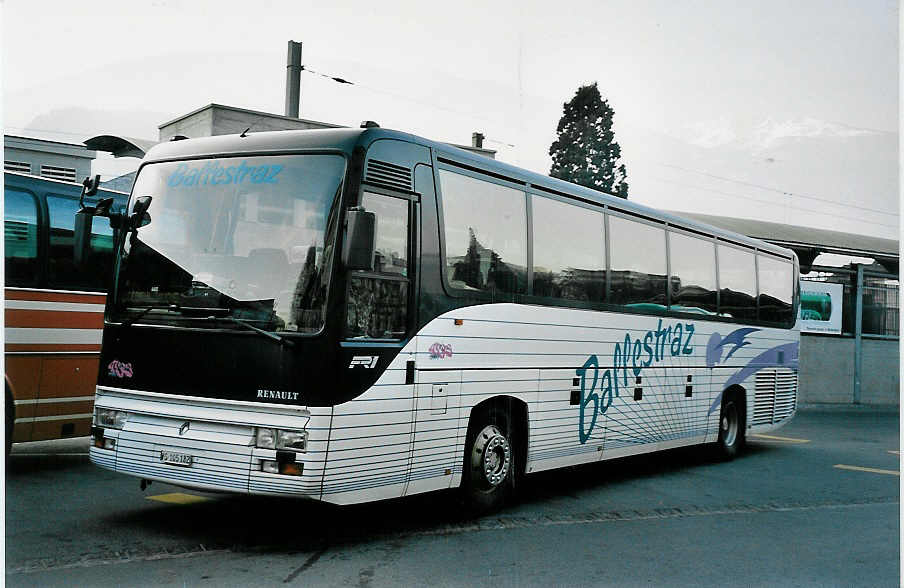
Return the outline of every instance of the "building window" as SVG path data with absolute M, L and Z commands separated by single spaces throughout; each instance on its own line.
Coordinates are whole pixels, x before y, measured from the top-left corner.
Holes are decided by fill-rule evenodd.
M 26 173 L 31 174 L 31 164 L 26 162 L 6 161 L 4 163 L 4 170 L 14 172 Z
M 52 179 L 72 182 L 76 182 L 76 169 L 47 165 L 41 165 L 41 176 Z

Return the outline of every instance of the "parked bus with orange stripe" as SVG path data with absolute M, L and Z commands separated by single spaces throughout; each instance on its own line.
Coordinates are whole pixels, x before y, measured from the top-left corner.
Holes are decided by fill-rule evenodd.
M 108 222 L 99 220 L 93 224 L 89 261 L 78 268 L 73 259 L 73 226 L 82 188 L 80 184 L 49 179 L 22 173 L 4 172 L 5 310 L 5 358 L 6 446 L 8 451 L 11 443 L 84 436 L 89 435 L 98 366 L 106 288 L 111 268 L 114 236 Z M 117 207 L 125 204 L 129 194 L 101 189 L 93 199 L 113 197 Z

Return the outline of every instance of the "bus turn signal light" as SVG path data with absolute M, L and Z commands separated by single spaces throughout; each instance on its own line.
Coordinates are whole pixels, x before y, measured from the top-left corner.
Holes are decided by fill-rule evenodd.
M 261 464 L 261 471 L 267 473 L 294 476 L 301 476 L 303 472 L 303 463 L 287 462 L 281 462 L 269 460 L 264 460 Z
M 101 449 L 111 450 L 115 449 L 115 439 L 102 437 L 98 437 L 94 439 L 94 447 Z

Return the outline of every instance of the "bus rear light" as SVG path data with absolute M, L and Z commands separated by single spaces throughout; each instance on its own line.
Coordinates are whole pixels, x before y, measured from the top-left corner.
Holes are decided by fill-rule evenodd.
M 261 471 L 267 473 L 294 476 L 301 476 L 303 472 L 303 463 L 289 462 L 282 462 L 267 460 L 261 462 Z

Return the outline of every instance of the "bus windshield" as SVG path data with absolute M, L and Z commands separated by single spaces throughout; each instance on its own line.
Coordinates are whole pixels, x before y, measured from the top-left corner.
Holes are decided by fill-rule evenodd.
M 339 194 L 345 167 L 343 156 L 313 154 L 193 160 L 148 164 L 138 173 L 132 197 L 152 196 L 149 212 L 153 221 L 133 232 L 124 244 L 110 320 L 121 322 L 219 328 L 241 328 L 240 321 L 268 331 L 315 333 L 322 328 L 329 269 L 335 236 Z

